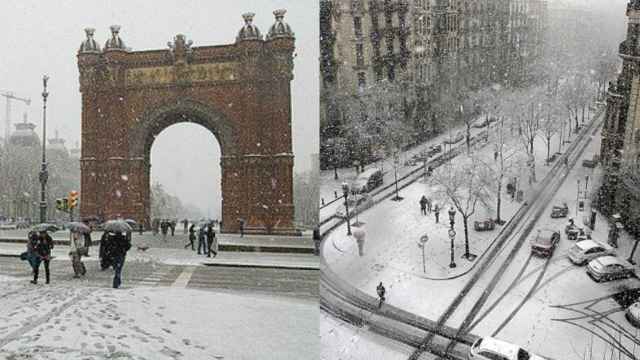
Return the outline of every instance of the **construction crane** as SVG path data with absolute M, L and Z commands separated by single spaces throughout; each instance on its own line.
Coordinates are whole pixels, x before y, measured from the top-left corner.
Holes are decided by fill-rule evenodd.
M 11 129 L 10 130 L 11 124 L 11 104 L 12 100 L 23 101 L 28 107 L 32 101 L 28 98 L 23 98 L 15 96 L 13 92 L 0 92 L 0 96 L 4 96 L 6 99 L 6 106 L 5 139 L 4 138 L 5 144 L 8 143 Z

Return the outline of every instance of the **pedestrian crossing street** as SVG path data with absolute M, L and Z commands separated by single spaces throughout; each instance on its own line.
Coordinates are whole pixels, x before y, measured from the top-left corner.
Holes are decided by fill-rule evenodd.
M 218 289 L 266 293 L 297 297 L 314 298 L 318 297 L 319 270 L 311 270 L 263 268 L 220 266 L 184 266 L 159 264 L 147 261 L 127 261 L 124 266 L 122 275 L 123 281 L 123 287 L 143 287 L 174 286 L 201 289 Z M 85 261 L 88 275 L 79 279 L 74 279 L 70 260 L 60 260 L 51 261 L 51 283 L 61 283 L 78 284 L 88 286 L 110 287 L 113 279 L 113 271 L 109 269 L 103 271 L 99 269 L 98 261 Z M 25 282 L 31 279 L 31 269 L 26 262 L 14 257 L 0 257 L 0 274 L 13 277 L 24 278 Z M 44 269 L 40 269 L 40 279 L 44 281 Z

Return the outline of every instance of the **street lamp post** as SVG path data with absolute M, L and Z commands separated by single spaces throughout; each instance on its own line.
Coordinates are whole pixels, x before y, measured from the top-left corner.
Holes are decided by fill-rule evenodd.
M 352 235 L 351 230 L 350 219 L 348 202 L 349 186 L 346 182 L 343 182 L 342 185 L 343 194 L 345 203 L 347 228 L 347 235 L 350 236 Z
M 456 212 L 452 205 L 448 211 L 449 218 L 450 222 L 450 228 L 453 229 L 454 229 L 455 220 L 455 216 Z
M 429 240 L 428 235 L 424 234 L 426 235 L 421 236 L 419 243 L 418 241 L 418 245 L 422 250 L 422 255 L 423 269 L 423 273 L 426 273 L 426 265 L 425 250 L 426 244 L 428 241 Z
M 454 229 L 452 228 L 448 230 L 448 234 L 450 239 L 451 253 L 450 265 L 449 266 L 450 268 L 454 268 L 457 266 L 454 260 L 454 241 L 456 233 Z
M 448 211 L 448 212 L 450 223 L 450 228 L 448 232 L 451 244 L 451 261 L 449 267 L 451 268 L 455 268 L 456 266 L 454 259 L 454 241 L 456 233 L 454 229 L 455 221 L 455 216 L 456 212 L 452 205 Z
M 43 102 L 43 120 L 42 155 L 42 159 L 41 170 L 39 176 L 41 186 L 40 209 L 40 222 L 45 223 L 47 218 L 46 213 L 47 209 L 46 194 L 46 186 L 48 175 L 46 159 L 46 118 L 47 98 L 49 94 L 47 91 L 47 83 L 49 79 L 48 75 L 43 75 L 43 90 L 42 94 Z

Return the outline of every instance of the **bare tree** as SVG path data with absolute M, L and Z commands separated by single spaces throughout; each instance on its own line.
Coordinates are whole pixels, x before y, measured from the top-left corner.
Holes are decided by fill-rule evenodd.
M 465 244 L 465 257 L 470 258 L 469 245 L 468 220 L 475 213 L 480 203 L 488 208 L 491 197 L 491 193 L 486 185 L 486 181 L 487 177 L 486 168 L 478 159 L 468 156 L 459 159 L 456 166 L 449 165 L 438 167 L 430 178 L 430 184 L 437 186 L 436 196 L 447 199 L 462 217 L 464 226 Z
M 545 162 L 548 166 L 550 159 L 551 143 L 554 136 L 560 131 L 560 127 L 562 126 L 562 122 L 558 122 L 556 116 L 561 113 L 559 104 L 558 104 L 554 97 L 549 96 L 545 105 L 546 109 L 546 114 L 543 114 L 544 116 L 541 122 L 539 135 L 545 144 L 547 149 L 546 159 Z

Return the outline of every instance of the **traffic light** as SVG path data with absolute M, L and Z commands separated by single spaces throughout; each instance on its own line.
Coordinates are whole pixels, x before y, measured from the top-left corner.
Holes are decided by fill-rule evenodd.
M 79 194 L 77 191 L 70 191 L 68 195 L 68 207 L 69 209 L 73 209 L 77 207 L 78 202 L 78 198 Z
M 68 199 L 66 198 L 58 198 L 60 199 L 56 199 L 56 209 L 60 211 L 67 211 L 68 209 Z

